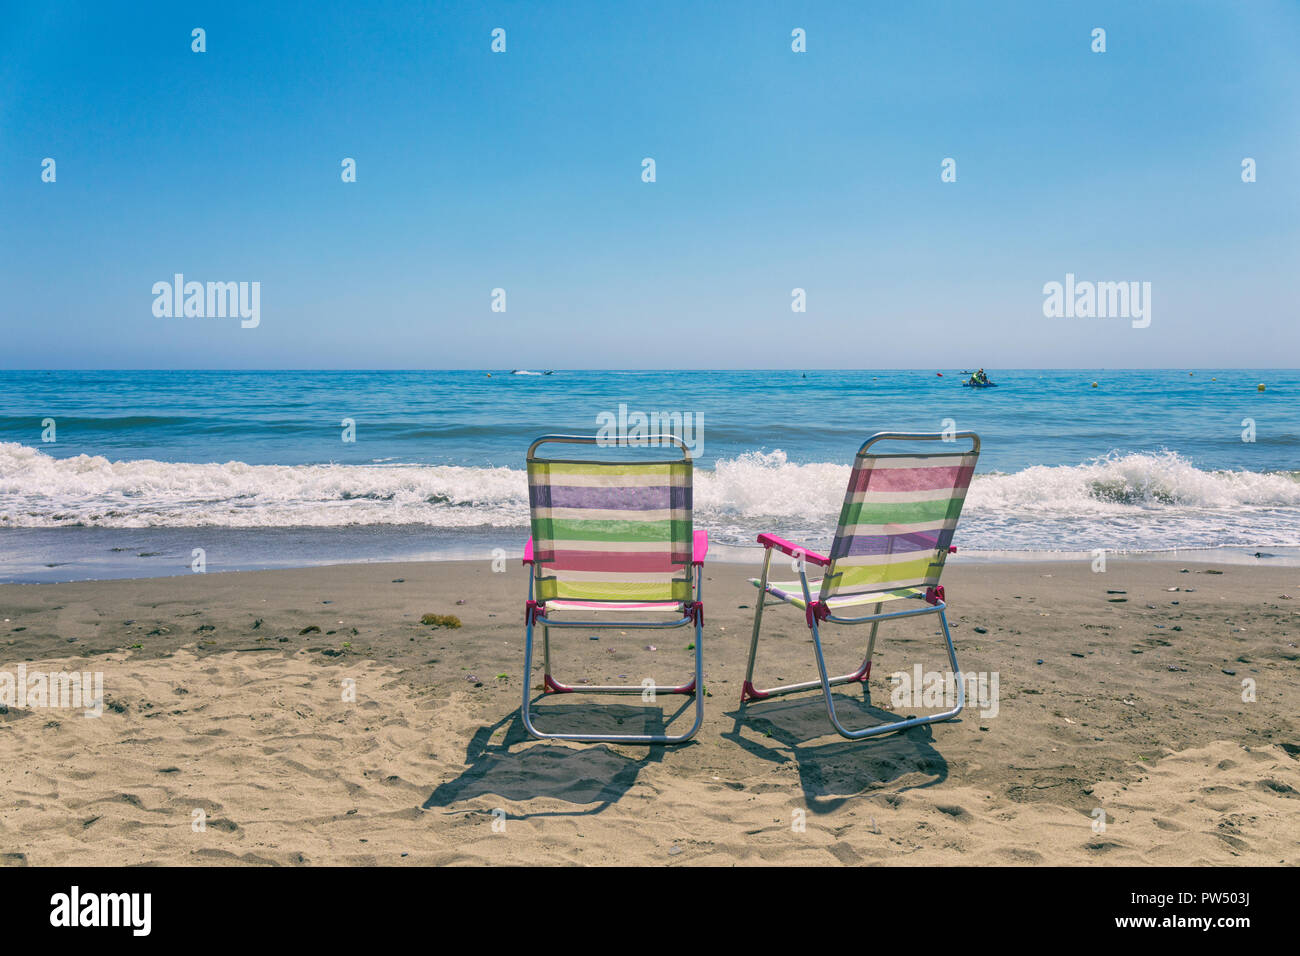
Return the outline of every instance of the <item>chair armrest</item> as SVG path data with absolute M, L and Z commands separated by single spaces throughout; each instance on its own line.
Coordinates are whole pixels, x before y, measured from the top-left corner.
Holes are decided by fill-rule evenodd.
M 702 564 L 708 552 L 709 543 L 707 531 L 701 530 L 695 530 L 693 533 L 693 556 L 692 563 L 696 565 Z
M 533 551 L 533 541 L 530 535 L 527 541 L 524 550 L 522 561 L 523 564 L 530 564 L 534 562 Z
M 830 559 L 814 551 L 801 547 L 774 535 L 767 533 L 762 533 L 757 536 L 757 541 L 767 549 L 775 548 L 793 557 L 802 556 L 807 562 L 825 567 L 830 565 Z

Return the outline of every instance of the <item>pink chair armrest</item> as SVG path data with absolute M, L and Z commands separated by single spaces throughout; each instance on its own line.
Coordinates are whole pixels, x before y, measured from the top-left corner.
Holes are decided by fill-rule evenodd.
M 695 530 L 693 533 L 693 564 L 702 564 L 707 554 L 709 544 L 707 531 L 701 530 Z
M 533 551 L 533 542 L 530 536 L 525 546 L 522 562 L 524 564 L 530 564 L 534 562 Z
M 818 553 L 794 544 L 774 535 L 767 533 L 762 533 L 757 536 L 757 541 L 766 548 L 775 548 L 789 555 L 794 556 L 802 555 L 807 562 L 821 566 L 829 566 L 831 562 L 828 558 Z

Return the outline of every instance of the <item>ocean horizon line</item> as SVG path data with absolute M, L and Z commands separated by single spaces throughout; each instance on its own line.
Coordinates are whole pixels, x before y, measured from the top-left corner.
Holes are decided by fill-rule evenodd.
M 144 366 L 64 367 L 0 367 L 0 374 L 30 372 L 150 372 L 174 374 L 196 373 L 293 372 L 365 373 L 494 372 L 505 370 L 505 366 L 380 367 L 316 366 L 234 367 L 176 367 L 164 368 Z M 823 366 L 751 367 L 660 366 L 596 367 L 567 367 L 538 365 L 534 368 L 517 367 L 519 371 L 544 369 L 556 372 L 717 372 L 743 374 L 816 371 L 821 372 L 932 372 L 937 369 L 957 368 L 956 365 L 935 364 L 928 366 L 894 367 L 841 367 Z M 1000 371 L 1069 372 L 1096 371 L 1119 372 L 1204 371 L 1209 372 L 1300 371 L 1300 366 L 1196 366 L 1192 365 L 1074 366 L 1001 366 L 984 364 L 978 367 Z

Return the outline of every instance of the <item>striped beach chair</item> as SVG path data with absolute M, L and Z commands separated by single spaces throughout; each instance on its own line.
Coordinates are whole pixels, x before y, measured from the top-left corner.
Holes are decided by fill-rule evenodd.
M 521 714 L 526 729 L 534 738 L 632 743 L 677 743 L 690 739 L 701 726 L 703 715 L 701 567 L 708 548 L 707 534 L 692 526 L 692 461 L 685 443 L 673 436 L 654 436 L 626 441 L 555 435 L 538 438 L 529 449 L 527 462 L 532 536 L 525 549 L 524 563 L 531 566 L 526 614 L 524 693 Z M 550 628 L 661 629 L 695 627 L 695 671 L 692 679 L 679 685 L 566 685 L 551 674 Z M 694 724 L 682 735 L 646 734 L 542 733 L 533 724 L 530 693 L 535 627 L 542 630 L 543 694 L 591 693 L 695 696 Z M 675 448 L 681 455 L 671 460 L 640 460 L 600 460 L 540 456 L 540 447 L 559 444 Z M 592 612 L 612 612 L 612 618 L 596 621 L 571 618 L 575 613 L 589 618 Z
M 762 576 L 751 581 L 760 591 L 755 612 L 749 659 L 740 703 L 821 687 L 832 726 L 844 737 L 858 739 L 955 717 L 964 707 L 964 688 L 944 611 L 946 607 L 940 577 L 979 453 L 979 437 L 970 431 L 955 435 L 876 433 L 858 449 L 829 557 L 765 533 L 756 540 L 766 548 Z M 880 621 L 938 613 L 956 685 L 956 707 L 940 714 L 906 719 L 858 730 L 847 730 L 837 717 L 831 690 L 834 685 L 867 681 Z M 765 689 L 755 688 L 753 675 L 764 605 L 769 597 L 803 610 L 811 635 L 820 679 Z M 818 631 L 823 622 L 871 625 L 867 652 L 861 667 L 853 673 L 829 678 Z M 925 442 L 945 439 L 971 443 L 969 449 L 927 453 L 874 454 L 870 449 L 880 441 Z M 774 551 L 793 557 L 799 580 L 775 583 L 768 579 Z M 824 568 L 821 580 L 808 581 L 807 564 Z

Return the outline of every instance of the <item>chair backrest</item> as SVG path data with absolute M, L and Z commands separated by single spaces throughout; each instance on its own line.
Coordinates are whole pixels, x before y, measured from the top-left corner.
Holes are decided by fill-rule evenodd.
M 684 442 L 672 436 L 653 436 L 628 442 L 577 436 L 544 436 L 530 446 L 527 462 L 536 595 L 539 600 L 557 599 L 618 602 L 691 600 L 691 569 L 693 538 L 692 509 L 692 461 Z M 538 447 L 547 443 L 596 444 L 630 449 L 656 442 L 677 447 L 681 453 L 680 459 L 652 461 L 593 460 L 539 457 Z
M 979 437 L 971 431 L 954 435 L 887 433 L 874 434 L 859 448 L 850 477 L 820 598 L 848 594 L 934 586 L 938 583 L 979 454 Z M 869 450 L 879 441 L 941 441 L 971 441 L 970 449 L 921 453 L 875 454 Z

